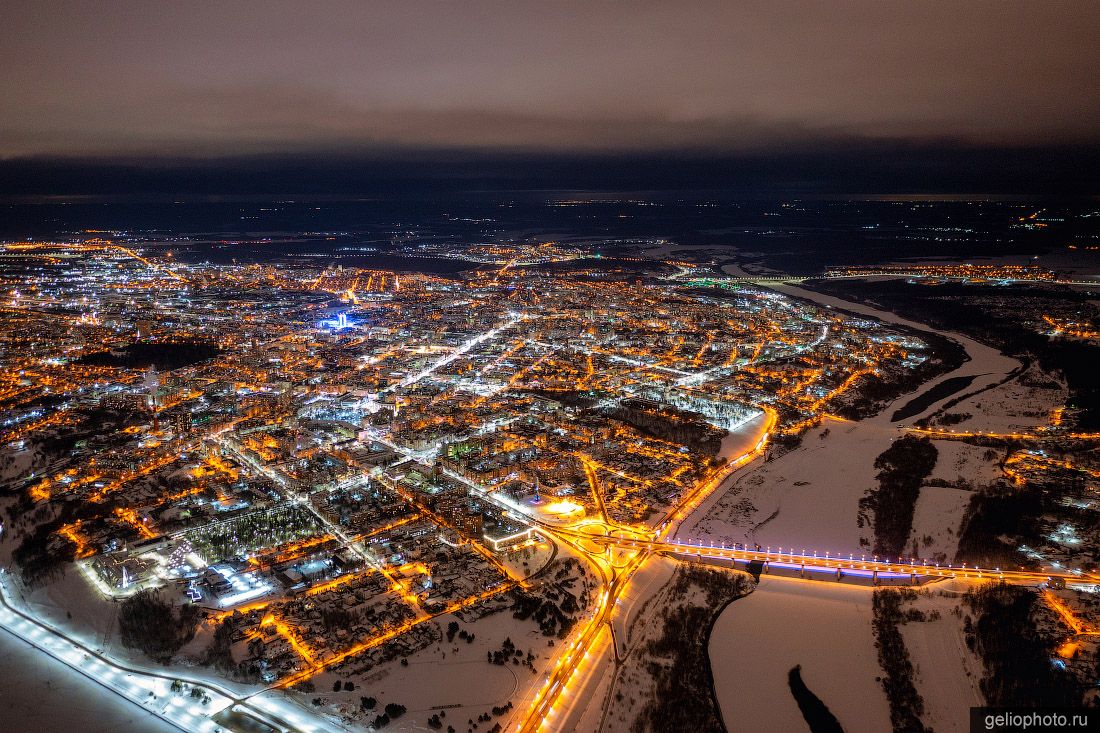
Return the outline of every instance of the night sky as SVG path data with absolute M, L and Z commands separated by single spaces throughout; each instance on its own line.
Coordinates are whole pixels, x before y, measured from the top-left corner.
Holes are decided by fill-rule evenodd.
M 1095 183 L 1083 168 L 1100 150 L 1100 3 L 1015 2 L 915 3 L 860 2 L 396 3 L 4 2 L 0 28 L 0 194 L 105 187 L 139 169 L 149 185 L 248 188 L 249 182 L 295 175 L 308 187 L 336 178 L 354 190 L 368 168 L 392 177 L 411 160 L 411 176 L 497 180 L 521 168 L 546 185 L 588 180 L 598 158 L 634 164 L 647 187 L 684 162 L 708 184 L 779 180 L 790 186 L 830 180 L 839 188 L 896 185 L 1062 189 L 1095 194 Z

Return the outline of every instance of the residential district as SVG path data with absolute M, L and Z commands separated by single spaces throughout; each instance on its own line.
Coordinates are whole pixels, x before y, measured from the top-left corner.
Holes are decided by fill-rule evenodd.
M 1059 520 L 1045 529 L 1047 544 L 1013 549 L 1009 559 L 969 564 L 912 534 L 913 512 L 895 528 L 884 495 L 859 502 L 863 540 L 821 542 L 813 532 L 792 532 L 768 545 L 767 515 L 740 533 L 721 516 L 756 511 L 733 479 L 825 443 L 963 363 L 956 345 L 899 321 L 884 320 L 689 261 L 663 261 L 649 273 L 556 245 L 487 246 L 465 254 L 477 267 L 452 277 L 297 262 L 235 265 L 177 261 L 165 250 L 91 236 L 58 242 L 9 242 L 0 249 L 0 447 L 3 490 L 2 627 L 173 726 L 196 731 L 425 729 L 498 731 L 667 729 L 668 704 L 690 705 L 676 687 L 669 629 L 646 619 L 748 593 L 762 578 L 804 587 L 846 586 L 863 599 L 897 586 L 892 604 L 918 603 L 934 589 L 1014 585 L 1037 588 L 1054 624 L 1062 623 L 1060 671 L 1069 674 L 1094 652 L 1096 606 L 1086 591 L 1096 576 L 1088 521 Z M 1097 434 L 1077 429 L 1062 385 L 1055 384 L 1036 424 L 999 430 L 968 429 L 960 412 L 890 427 L 892 444 L 919 453 L 933 443 L 996 454 L 982 464 L 1015 486 L 1054 479 L 1077 487 L 1063 506 L 1095 509 Z M 1055 275 L 1025 266 L 949 267 L 829 271 L 828 280 L 888 276 L 933 279 L 1053 281 Z M 1036 328 L 1062 338 L 1095 339 L 1095 324 L 1068 310 L 1037 313 Z M 828 474 L 831 458 L 819 451 L 815 471 Z M 450 256 L 439 245 L 420 256 Z M 712 607 L 697 631 L 709 632 Z

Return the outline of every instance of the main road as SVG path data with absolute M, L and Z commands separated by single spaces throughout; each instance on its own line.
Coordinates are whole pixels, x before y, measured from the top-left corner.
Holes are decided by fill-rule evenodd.
M 444 471 L 468 485 L 476 494 L 509 510 L 512 516 L 581 551 L 600 571 L 606 584 L 599 596 L 595 610 L 561 654 L 551 672 L 514 728 L 521 733 L 532 733 L 551 723 L 566 724 L 555 719 L 560 713 L 561 699 L 575 673 L 584 670 L 586 660 L 600 649 L 603 630 L 609 628 L 615 604 L 639 567 L 656 553 L 743 564 L 759 563 L 763 570 L 774 569 L 794 573 L 808 582 L 818 582 L 823 575 L 832 575 L 838 582 L 846 576 L 865 579 L 864 586 L 872 590 L 880 581 L 921 583 L 950 578 L 1001 580 L 1015 584 L 1036 585 L 1055 578 L 1069 582 L 1096 582 L 1100 576 L 1085 573 L 938 565 L 914 559 L 818 555 L 814 550 L 733 546 L 718 546 L 667 538 L 679 522 L 736 472 L 762 454 L 775 421 L 772 416 L 754 448 L 701 481 L 668 512 L 655 529 L 621 526 L 603 519 L 589 519 L 571 523 L 554 522 L 533 514 L 508 499 L 497 496 L 456 473 Z M 617 552 L 626 562 L 617 567 L 610 558 Z

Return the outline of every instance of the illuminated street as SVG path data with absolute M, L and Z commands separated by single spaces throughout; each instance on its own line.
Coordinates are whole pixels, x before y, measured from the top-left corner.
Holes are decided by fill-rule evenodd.
M 0 37 L 0 593 L 0 689 L 8 706 L 1 732 L 162 733 L 917 733 L 1098 727 L 1100 692 L 1100 133 L 1100 5 L 979 0 L 974 3 L 598 3 L 218 3 L 8 1 Z M 1073 725 L 1031 726 L 1044 713 L 1072 715 Z

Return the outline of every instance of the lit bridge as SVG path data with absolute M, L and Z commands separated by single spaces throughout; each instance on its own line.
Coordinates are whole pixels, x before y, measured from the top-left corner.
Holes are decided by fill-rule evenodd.
M 699 543 L 592 534 L 572 529 L 546 526 L 550 532 L 570 537 L 575 541 L 595 543 L 605 549 L 637 550 L 695 558 L 699 560 L 724 560 L 741 569 L 810 580 L 852 581 L 859 584 L 882 585 L 918 584 L 952 578 L 964 578 L 978 580 L 1001 580 L 1012 584 L 1035 585 L 1055 579 L 1069 583 L 1099 582 L 1100 576 L 1080 572 L 974 567 L 966 565 L 944 565 L 912 558 L 881 559 L 876 556 L 837 555 L 787 551 L 781 549 L 752 549 L 739 546 L 708 545 Z

